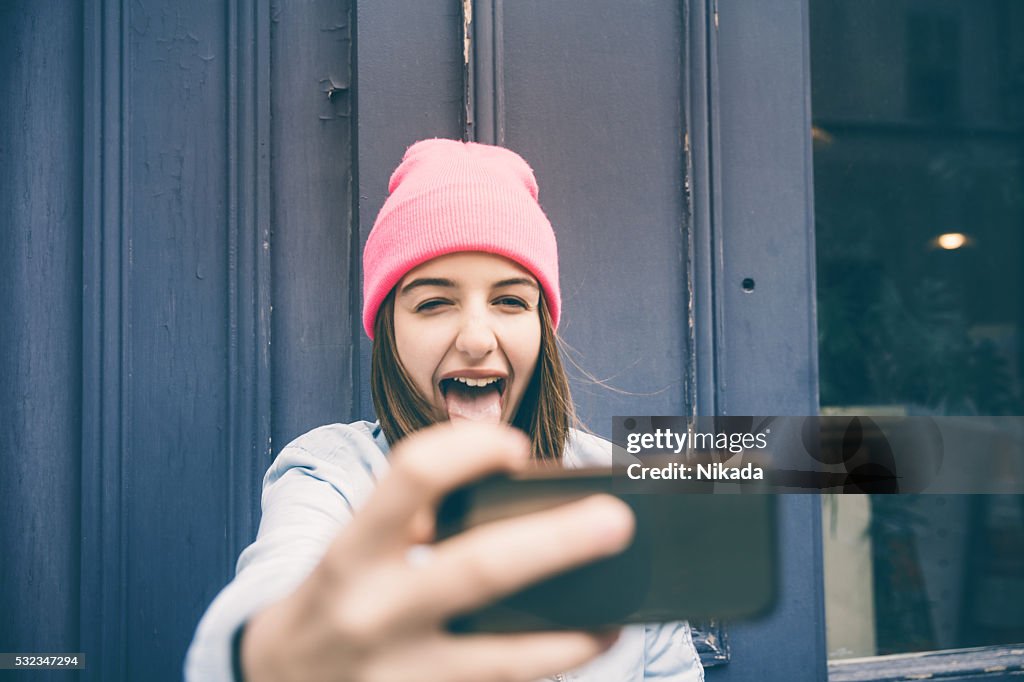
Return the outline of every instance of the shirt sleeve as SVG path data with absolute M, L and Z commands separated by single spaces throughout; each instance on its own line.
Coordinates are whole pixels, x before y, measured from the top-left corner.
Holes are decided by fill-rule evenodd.
M 678 682 L 704 682 L 704 670 L 692 640 L 690 626 L 685 622 L 672 622 L 661 624 L 646 624 L 644 675 L 642 679 Z
M 339 444 L 338 433 L 318 433 L 314 431 L 294 442 L 283 450 L 265 476 L 262 497 L 262 516 L 256 540 L 242 552 L 237 563 L 235 577 L 215 598 L 200 622 L 186 657 L 184 678 L 189 682 L 232 680 L 232 638 L 244 622 L 265 607 L 291 593 L 312 571 L 339 530 L 372 492 L 380 468 L 385 466 L 383 455 L 371 444 L 358 443 L 359 434 L 344 434 Z M 355 437 L 354 447 L 346 447 L 344 440 Z M 375 450 L 379 462 L 372 459 Z

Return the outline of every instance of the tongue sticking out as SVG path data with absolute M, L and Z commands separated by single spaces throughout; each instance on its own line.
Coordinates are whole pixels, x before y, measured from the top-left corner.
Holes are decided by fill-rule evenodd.
M 447 389 L 445 396 L 446 407 L 450 419 L 462 418 L 467 420 L 494 423 L 499 423 L 501 418 L 501 396 L 496 383 L 481 387 L 471 387 L 454 380 Z

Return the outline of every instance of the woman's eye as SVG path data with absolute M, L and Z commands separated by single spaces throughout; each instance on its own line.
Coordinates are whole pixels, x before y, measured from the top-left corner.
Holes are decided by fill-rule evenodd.
M 448 302 L 440 299 L 431 299 L 420 304 L 415 308 L 416 312 L 425 312 L 438 309 L 439 308 Z
M 529 309 L 529 305 L 521 299 L 514 297 L 502 297 L 496 301 L 501 306 L 525 309 Z

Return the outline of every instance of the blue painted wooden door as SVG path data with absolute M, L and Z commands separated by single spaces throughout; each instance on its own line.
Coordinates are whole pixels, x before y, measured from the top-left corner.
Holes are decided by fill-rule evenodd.
M 581 368 L 573 385 L 583 419 L 605 435 L 612 414 L 807 414 L 816 409 L 805 10 L 803 0 L 750 4 L 678 1 L 558 3 L 518 0 L 277 3 L 264 1 L 12 2 L 0 8 L 0 58 L 7 103 L 0 110 L 0 218 L 7 248 L 1 249 L 0 428 L 0 650 L 86 651 L 86 679 L 176 679 L 195 623 L 255 533 L 260 478 L 278 448 L 313 425 L 372 416 L 367 383 L 369 348 L 359 326 L 359 252 L 386 190 L 387 177 L 409 142 L 433 135 L 506 143 L 532 162 L 560 242 L 565 313 L 563 331 Z M 784 581 L 780 609 L 763 622 L 725 627 L 729 642 L 705 640 L 717 679 L 819 679 L 825 675 L 817 506 L 811 497 L 783 502 Z

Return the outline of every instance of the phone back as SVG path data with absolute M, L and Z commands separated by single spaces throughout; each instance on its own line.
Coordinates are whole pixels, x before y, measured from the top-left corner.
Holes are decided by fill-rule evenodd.
M 448 495 L 438 510 L 439 540 L 482 523 L 549 508 L 596 493 L 615 494 L 632 508 L 637 520 L 634 541 L 623 553 L 555 576 L 452 623 L 452 630 L 501 632 L 564 629 L 592 629 L 628 623 L 720 618 L 733 620 L 767 613 L 776 601 L 777 579 L 776 496 L 760 494 L 690 494 L 675 492 L 636 493 L 619 491 L 609 470 L 540 471 L 512 477 L 492 477 Z

